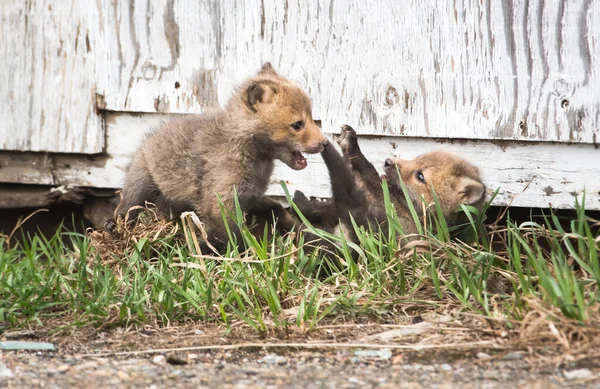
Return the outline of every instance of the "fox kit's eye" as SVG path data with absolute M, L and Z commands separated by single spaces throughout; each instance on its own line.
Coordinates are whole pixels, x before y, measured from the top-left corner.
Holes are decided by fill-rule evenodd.
M 420 182 L 425 183 L 425 178 L 422 172 L 418 171 L 417 173 L 416 171 L 416 177 Z
M 297 131 L 301 130 L 303 128 L 304 124 L 302 121 L 298 121 L 292 124 L 291 125 L 292 128 Z

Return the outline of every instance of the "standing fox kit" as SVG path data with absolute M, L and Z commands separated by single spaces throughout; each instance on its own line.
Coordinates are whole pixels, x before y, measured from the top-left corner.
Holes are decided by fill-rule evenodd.
M 294 220 L 280 204 L 264 195 L 277 158 L 296 171 L 307 167 L 307 161 L 302 153 L 317 153 L 322 151 L 327 141 L 312 119 L 310 99 L 303 90 L 277 73 L 270 64 L 266 62 L 257 75 L 237 87 L 224 110 L 209 114 L 185 116 L 171 120 L 146 139 L 135 155 L 126 175 L 120 212 L 125 213 L 129 208 L 149 202 L 154 203 L 161 212 L 194 210 L 206 226 L 210 242 L 217 247 L 228 241 L 228 237 L 219 206 L 218 195 L 227 209 L 234 210 L 234 187 L 237 194 L 241 209 L 249 215 L 270 220 L 276 217 L 279 231 L 289 231 L 294 225 Z M 138 215 L 133 209 L 130 213 L 130 220 Z M 240 236 L 236 228 L 231 228 L 240 242 Z
M 337 142 L 343 151 L 343 156 L 338 153 L 331 144 L 325 146 L 322 156 L 330 174 L 333 201 L 329 202 L 319 202 L 307 199 L 302 192 L 296 191 L 294 201 L 306 218 L 317 226 L 332 232 L 341 229 L 348 239 L 357 243 L 357 238 L 351 221 L 350 214 L 358 226 L 374 226 L 381 225 L 385 232 L 386 215 L 381 180 L 386 179 L 391 198 L 405 233 L 413 234 L 418 231 L 409 210 L 405 195 L 400 183 L 401 177 L 409 198 L 417 212 L 422 216 L 424 200 L 425 205 L 434 203 L 433 189 L 449 226 L 456 225 L 461 221 L 458 209 L 461 204 L 473 206 L 481 211 L 485 200 L 485 187 L 481 180 L 478 168 L 458 157 L 442 151 L 435 151 L 424 154 L 413 160 L 403 160 L 399 158 L 388 158 L 384 163 L 385 176 L 381 177 L 359 148 L 355 131 L 349 126 L 344 126 Z

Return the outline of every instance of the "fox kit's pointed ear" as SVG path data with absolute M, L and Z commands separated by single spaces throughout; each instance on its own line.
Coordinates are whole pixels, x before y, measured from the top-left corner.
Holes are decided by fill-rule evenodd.
M 462 204 L 473 205 L 477 203 L 482 200 L 485 195 L 485 187 L 482 183 L 467 177 L 463 177 L 460 181 L 459 188 L 459 192 L 462 197 Z
M 246 100 L 247 104 L 252 110 L 256 111 L 258 103 L 268 103 L 272 101 L 273 97 L 277 91 L 275 84 L 268 82 L 257 82 L 250 85 L 247 89 L 245 93 Z
M 264 63 L 261 69 L 258 73 L 260 75 L 277 75 L 276 71 L 275 70 L 270 62 L 265 62 L 267 63 Z

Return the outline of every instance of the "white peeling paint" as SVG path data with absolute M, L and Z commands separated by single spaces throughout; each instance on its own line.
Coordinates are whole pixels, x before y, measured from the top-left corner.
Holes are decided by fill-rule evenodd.
M 393 0 L 334 1 L 330 0 L 287 1 L 273 0 L 238 0 L 229 2 L 180 0 L 134 1 L 134 8 L 122 2 L 108 11 L 107 36 L 111 44 L 107 51 L 109 76 L 105 84 L 107 108 L 118 111 L 161 112 L 200 112 L 208 105 L 223 104 L 229 96 L 233 86 L 258 69 L 263 61 L 271 61 L 285 75 L 305 86 L 313 99 L 314 116 L 330 126 L 345 122 L 355 123 L 363 134 L 382 134 L 398 136 L 481 139 L 504 139 L 594 143 L 600 127 L 600 22 L 600 0 L 580 1 L 541 1 L 518 2 L 456 0 L 444 2 L 413 0 L 400 3 Z
M 18 150 L 81 153 L 97 153 L 103 151 L 104 139 L 102 116 L 96 113 L 96 64 L 104 50 L 99 39 L 101 12 L 92 1 L 75 1 L 65 4 L 52 0 L 1 0 L 0 9 L 0 150 Z

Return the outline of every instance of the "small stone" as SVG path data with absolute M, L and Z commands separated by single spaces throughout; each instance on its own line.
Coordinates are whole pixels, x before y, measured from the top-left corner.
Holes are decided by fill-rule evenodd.
M 176 355 L 170 355 L 166 358 L 166 362 L 172 365 L 185 365 L 189 362 L 184 358 Z
M 592 376 L 592 372 L 588 369 L 584 368 L 585 369 L 579 369 L 570 371 L 566 371 L 563 373 L 566 379 L 569 380 L 577 380 L 590 378 Z
M 0 365 L 0 377 L 13 377 L 14 375 L 14 374 L 11 369 L 8 368 L 4 366 Z
M 440 366 L 441 370 L 446 371 L 451 371 L 452 369 L 452 368 L 449 364 L 445 363 Z
M 93 370 L 95 371 L 88 373 L 91 375 L 95 377 L 95 378 L 99 378 L 103 377 L 104 378 L 113 376 L 115 374 L 111 371 L 102 369 L 103 370 Z
M 165 365 L 167 361 L 167 358 L 163 355 L 157 355 L 153 357 L 152 362 L 158 365 Z
M 90 361 L 88 362 L 84 362 L 84 363 L 73 366 L 73 369 L 77 371 L 86 370 L 92 370 L 98 367 L 98 362 L 94 361 Z
M 70 365 L 65 364 L 61 365 L 56 368 L 56 372 L 61 373 L 63 373 L 67 371 L 72 367 L 68 366 Z
M 274 354 L 269 354 L 262 358 L 262 362 L 271 365 L 283 365 L 287 363 L 287 358 Z
M 196 329 L 194 332 L 195 335 L 203 335 L 205 332 L 202 330 Z
M 477 358 L 482 359 L 491 359 L 491 355 L 488 354 L 483 352 L 478 352 L 477 354 Z
M 402 354 L 400 354 L 395 356 L 394 356 L 392 360 L 392 364 L 394 365 L 398 365 L 403 363 L 404 362 L 403 359 L 404 359 Z
M 117 373 L 117 377 L 121 380 L 129 380 L 130 378 L 130 377 L 126 372 L 122 371 L 118 371 Z
M 523 353 L 521 352 L 510 352 L 503 357 L 504 360 L 519 360 L 523 358 Z
M 383 349 L 381 350 L 358 350 L 354 352 L 354 355 L 358 357 L 375 358 L 383 360 L 387 360 L 391 359 L 392 355 L 392 354 L 391 350 L 387 349 Z
M 183 371 L 179 369 L 177 369 L 173 371 L 172 370 L 171 375 L 180 377 L 183 376 Z

